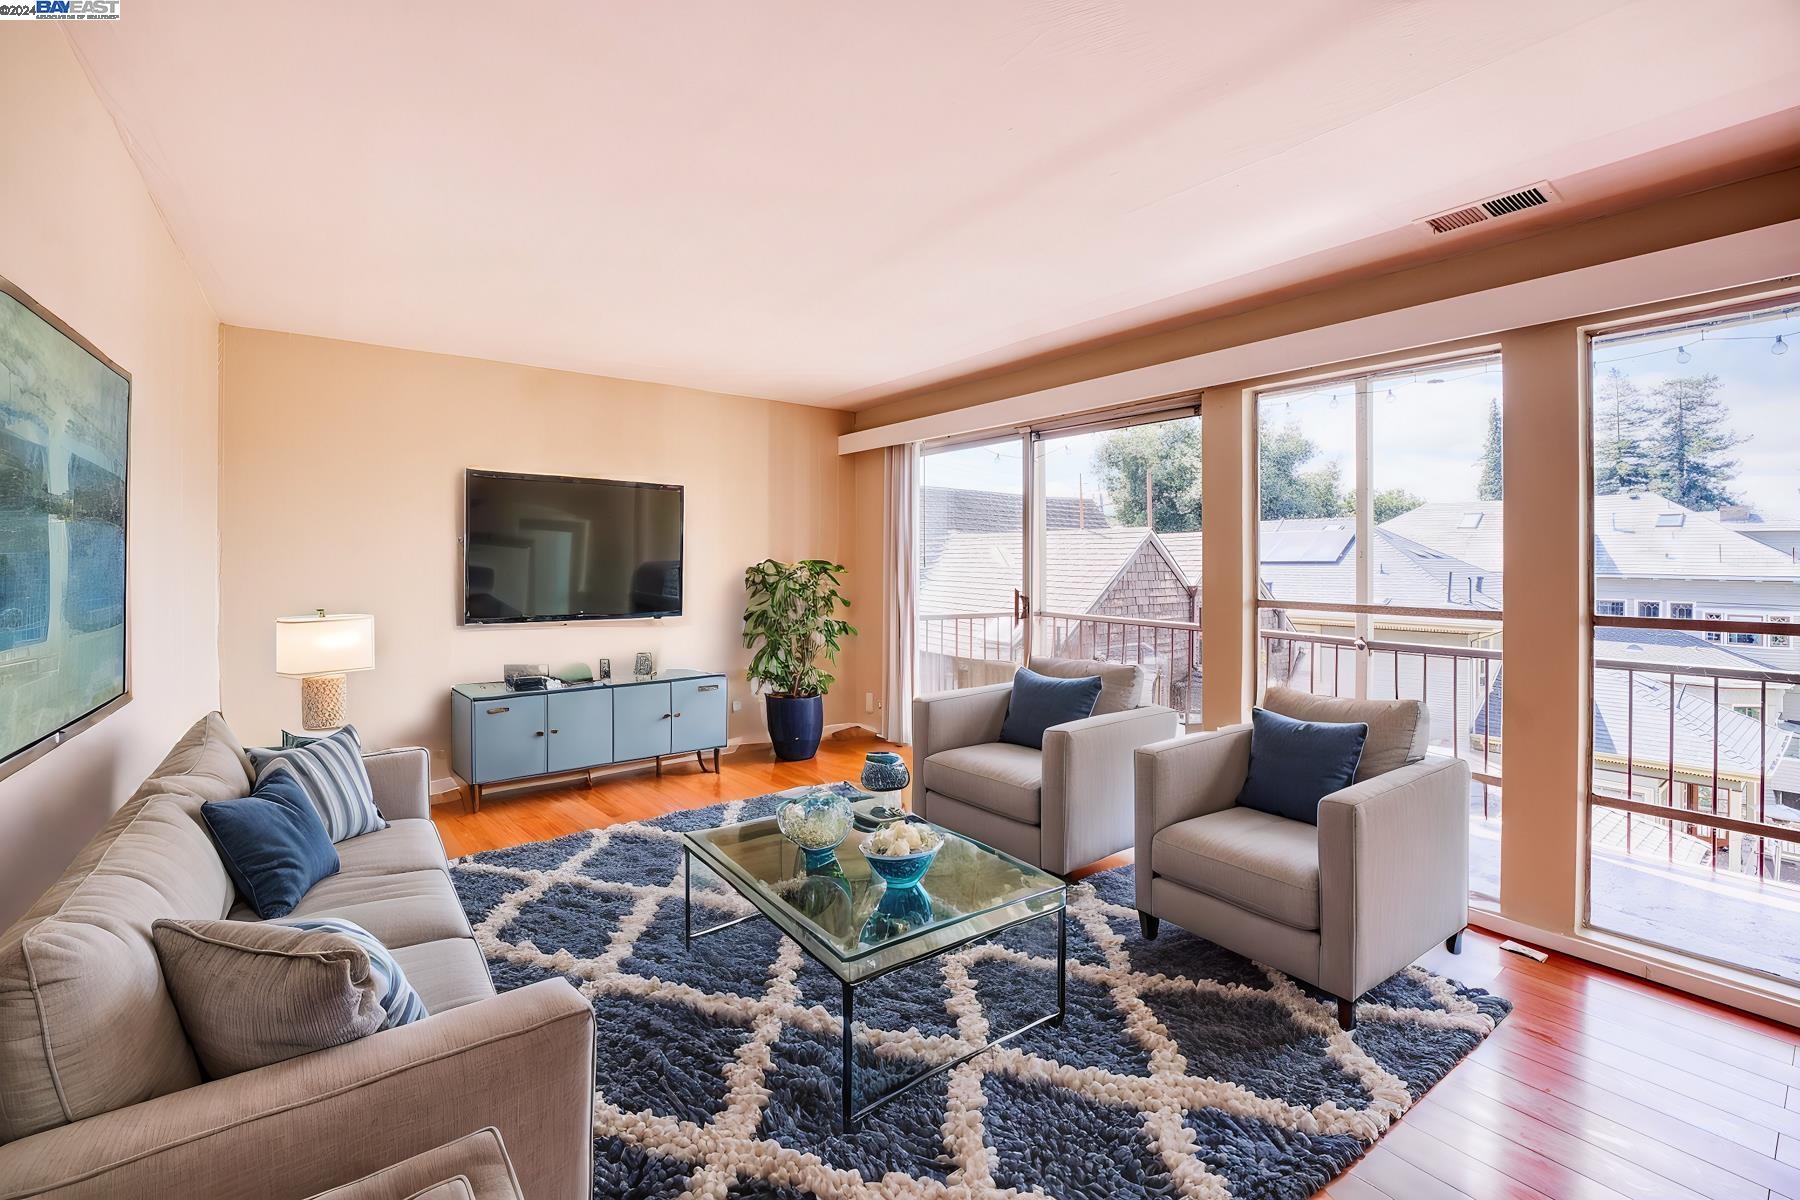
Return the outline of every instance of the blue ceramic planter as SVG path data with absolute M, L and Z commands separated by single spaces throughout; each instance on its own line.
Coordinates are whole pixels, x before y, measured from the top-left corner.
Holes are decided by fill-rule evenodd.
M 823 700 L 821 696 L 787 697 L 767 694 L 765 701 L 767 720 L 773 750 L 777 758 L 784 761 L 804 761 L 814 757 L 821 739 L 823 726 Z
M 928 850 L 902 856 L 865 854 L 872 871 L 884 880 L 890 890 L 908 889 L 918 886 L 930 867 L 942 845 Z

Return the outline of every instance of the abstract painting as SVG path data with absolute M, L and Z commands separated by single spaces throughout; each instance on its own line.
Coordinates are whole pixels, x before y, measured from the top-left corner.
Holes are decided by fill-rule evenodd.
M 130 377 L 70 330 L 0 278 L 0 774 L 124 701 L 129 693 L 126 628 L 126 484 Z

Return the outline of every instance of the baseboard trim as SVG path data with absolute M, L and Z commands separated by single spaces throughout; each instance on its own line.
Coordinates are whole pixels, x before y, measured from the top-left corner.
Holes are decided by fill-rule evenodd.
M 1592 930 L 1562 934 L 1540 929 L 1486 910 L 1471 908 L 1469 922 L 1479 928 L 1604 967 L 1795 1028 L 1800 1028 L 1800 990 L 1754 975 L 1665 952 Z

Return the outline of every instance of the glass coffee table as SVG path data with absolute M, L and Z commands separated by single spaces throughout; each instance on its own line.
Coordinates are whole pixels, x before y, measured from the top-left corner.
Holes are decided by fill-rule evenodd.
M 855 1128 L 873 1111 L 922 1083 L 1046 1023 L 1060 1025 L 1066 1011 L 1067 932 L 1064 881 L 990 847 L 937 826 L 945 843 L 918 887 L 889 889 L 871 870 L 859 847 L 867 834 L 854 830 L 827 864 L 809 867 L 800 849 L 781 834 L 773 816 L 732 825 L 684 833 L 684 936 L 687 942 L 760 916 L 767 918 L 840 981 L 842 993 L 842 1119 L 846 1132 Z M 854 1097 L 854 1030 L 856 989 L 892 972 L 930 960 L 1037 919 L 1057 922 L 1055 1009 L 908 1079 L 858 1106 Z M 694 895 L 721 883 L 749 903 L 754 911 L 696 929 Z

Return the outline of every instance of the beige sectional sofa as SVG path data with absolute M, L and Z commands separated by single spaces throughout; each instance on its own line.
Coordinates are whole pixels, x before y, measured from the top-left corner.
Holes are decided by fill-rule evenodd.
M 558 979 L 497 995 L 449 879 L 444 852 L 429 818 L 428 759 L 423 749 L 386 750 L 365 757 L 376 800 L 389 828 L 338 844 L 341 868 L 306 894 L 295 915 L 334 915 L 362 924 L 390 948 L 432 1015 L 429 1019 L 223 1079 L 205 1080 L 161 976 L 149 931 L 155 919 L 256 919 L 241 904 L 199 816 L 201 802 L 247 795 L 251 784 L 250 760 L 216 712 L 198 722 L 27 915 L 0 936 L 0 1200 L 26 1196 L 85 1197 L 139 1196 L 301 1198 L 344 1185 L 492 1126 L 511 1153 L 522 1192 L 535 1200 L 590 1195 L 593 1011 L 577 991 Z

